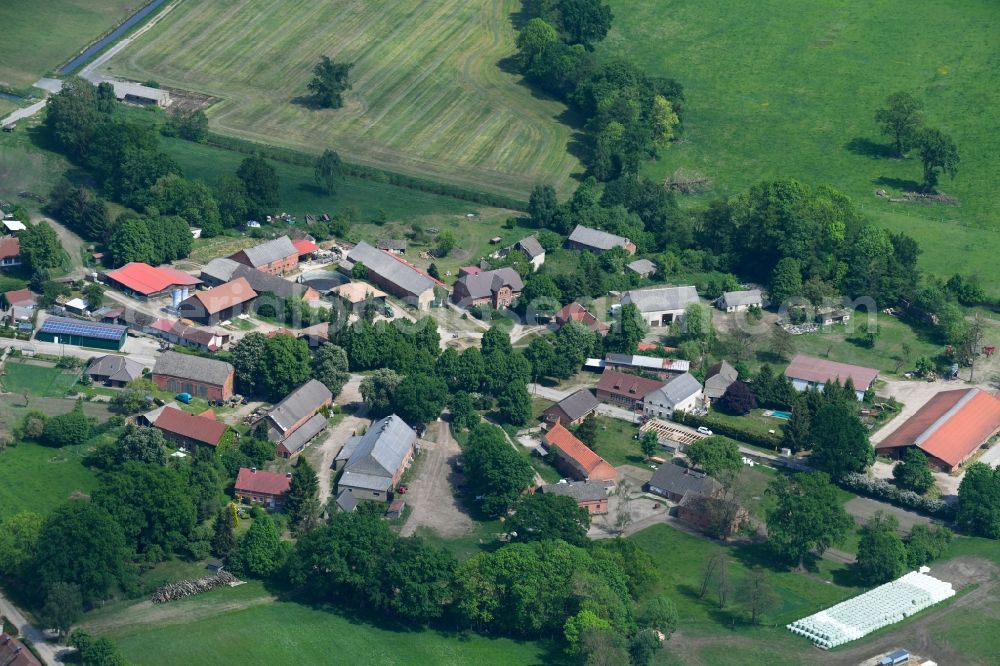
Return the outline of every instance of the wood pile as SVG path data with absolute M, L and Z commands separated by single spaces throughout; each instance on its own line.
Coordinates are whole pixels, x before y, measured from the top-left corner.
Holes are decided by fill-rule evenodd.
M 226 571 L 221 571 L 214 575 L 194 580 L 182 581 L 166 585 L 156 590 L 151 599 L 153 603 L 163 603 L 209 591 L 215 588 L 240 582 L 238 578 Z

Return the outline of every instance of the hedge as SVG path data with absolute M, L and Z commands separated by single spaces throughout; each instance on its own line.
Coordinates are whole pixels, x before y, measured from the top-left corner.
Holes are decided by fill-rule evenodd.
M 436 194 L 485 205 L 521 211 L 527 211 L 527 202 L 502 195 L 474 190 L 368 166 L 351 163 L 344 161 L 343 166 L 345 174 L 355 177 L 393 185 L 409 189 Z M 206 140 L 207 144 L 220 148 L 249 155 L 256 154 L 278 161 L 300 166 L 311 167 L 315 164 L 316 156 L 290 149 L 258 143 L 235 137 L 226 136 L 209 131 Z
M 900 507 L 917 511 L 944 520 L 952 521 L 955 516 L 955 509 L 942 500 L 926 498 L 912 491 L 901 489 L 883 479 L 874 478 L 860 473 L 851 473 L 840 479 L 839 484 L 848 490 L 876 499 L 885 501 Z
M 718 421 L 710 416 L 700 416 L 676 410 L 673 417 L 676 422 L 695 427 L 703 426 L 709 428 L 716 434 L 722 435 L 751 445 L 770 450 L 776 450 L 780 449 L 781 439 L 776 435 L 766 434 L 736 427 L 731 424 Z

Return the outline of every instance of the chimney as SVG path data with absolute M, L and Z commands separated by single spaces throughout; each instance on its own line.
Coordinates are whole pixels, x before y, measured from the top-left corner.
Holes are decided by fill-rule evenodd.
M 291 479 L 292 477 L 292 473 L 286 473 L 286 477 L 287 479 Z
M 251 469 L 251 473 L 254 474 L 257 472 L 257 468 L 256 467 L 252 467 Z

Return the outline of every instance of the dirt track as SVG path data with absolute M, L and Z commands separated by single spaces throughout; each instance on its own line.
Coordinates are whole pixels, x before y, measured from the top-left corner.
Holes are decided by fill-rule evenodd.
M 464 536 L 474 530 L 474 523 L 461 507 L 453 492 L 458 474 L 452 470 L 451 461 L 458 458 L 461 453 L 458 443 L 451 434 L 448 424 L 439 420 L 428 425 L 421 447 L 418 474 L 412 482 L 405 498 L 412 510 L 400 533 L 403 536 L 411 536 L 420 527 L 427 527 L 443 538 L 455 538 Z

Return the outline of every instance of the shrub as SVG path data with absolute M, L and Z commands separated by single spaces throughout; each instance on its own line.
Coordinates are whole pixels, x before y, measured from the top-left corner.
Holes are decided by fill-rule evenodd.
M 850 473 L 843 476 L 840 480 L 840 484 L 847 489 L 873 498 L 883 500 L 901 507 L 911 509 L 928 515 L 946 520 L 952 520 L 955 515 L 955 509 L 943 501 L 938 499 L 926 498 L 912 491 L 902 490 L 883 479 L 878 479 L 859 473 Z

